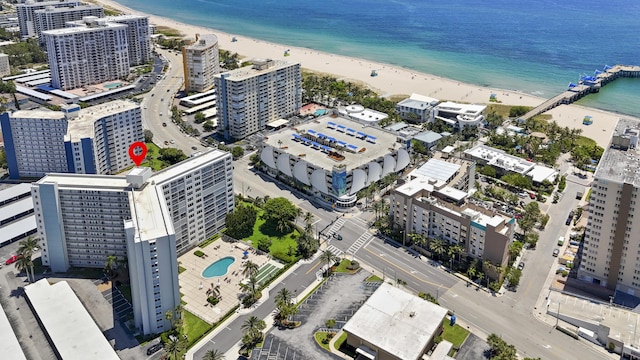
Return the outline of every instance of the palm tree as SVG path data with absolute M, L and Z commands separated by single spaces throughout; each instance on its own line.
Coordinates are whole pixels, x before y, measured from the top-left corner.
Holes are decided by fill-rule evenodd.
M 262 320 L 255 316 L 251 316 L 245 321 L 241 327 L 243 334 L 248 334 L 261 335 L 262 330 L 266 329 L 266 323 Z
M 38 239 L 31 236 L 30 235 L 27 239 L 23 240 L 19 243 L 18 253 L 23 255 L 23 257 L 28 258 L 31 262 L 33 253 L 40 248 L 39 245 Z M 30 267 L 31 273 L 31 278 L 35 281 L 34 267 L 32 262 Z
M 297 218 L 301 216 L 303 212 L 302 209 L 296 207 L 294 215 L 295 224 L 297 225 Z M 282 141 L 280 140 L 279 140 L 280 142 Z
M 473 280 L 476 276 L 477 275 L 477 271 L 476 267 L 472 266 L 470 266 L 467 270 L 467 272 L 466 273 L 469 278 L 469 279 Z
M 117 257 L 114 255 L 110 255 L 106 257 L 106 259 L 104 269 L 107 273 L 107 275 L 111 277 L 113 275 L 117 262 Z
M 259 269 L 259 266 L 255 263 L 251 261 L 246 261 L 243 266 L 243 269 L 242 274 L 246 277 L 250 277 L 256 275 Z
M 32 282 L 32 279 L 29 272 L 29 269 L 33 267 L 33 263 L 30 258 L 31 257 L 20 256 L 15 263 L 15 267 L 19 272 L 25 271 L 27 275 L 27 278 L 30 283 Z
M 285 288 L 282 288 L 277 294 L 275 297 L 275 301 L 276 303 L 291 304 L 291 303 L 293 299 L 293 293 L 289 290 Z
M 460 261 L 460 256 L 461 254 L 464 250 L 462 246 L 458 244 L 451 246 L 448 250 L 450 256 L 458 256 L 458 264 Z
M 167 310 L 165 313 L 165 320 L 169 320 L 172 325 L 172 329 L 174 326 L 174 321 L 173 323 L 174 315 L 173 310 Z
M 304 216 L 304 221 L 307 225 L 312 223 L 314 218 L 314 215 L 310 212 L 306 212 Z
M 203 360 L 225 360 L 225 358 L 224 353 L 221 352 L 216 349 L 212 350 L 210 350 L 206 352 L 203 358 Z
M 326 262 L 328 266 L 327 270 L 327 274 L 329 274 L 331 269 L 331 265 L 339 260 L 339 258 L 330 250 L 325 250 L 320 256 L 320 261 L 322 262 Z
M 218 298 L 220 295 L 220 287 L 219 285 L 217 286 L 212 286 L 211 288 L 207 289 L 206 293 L 207 299 L 210 297 Z
M 165 345 L 164 349 L 167 354 L 174 360 L 178 360 L 182 352 L 184 351 L 185 347 L 185 342 L 180 339 L 176 337 L 171 337 Z
M 253 296 L 255 295 L 256 291 L 256 286 L 257 286 L 259 282 L 255 275 L 251 275 L 247 280 L 246 283 L 241 283 L 240 286 L 243 291 L 248 291 Z
M 437 239 L 432 239 L 429 244 L 429 248 L 433 254 L 437 255 L 438 260 L 446 251 L 446 249 L 444 243 L 442 239 L 436 238 Z

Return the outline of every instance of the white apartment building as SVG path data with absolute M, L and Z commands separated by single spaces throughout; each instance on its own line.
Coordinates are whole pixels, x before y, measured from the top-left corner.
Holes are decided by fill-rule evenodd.
M 125 176 L 62 174 L 50 174 L 32 185 L 32 193 L 44 265 L 56 272 L 65 272 L 71 267 L 103 268 L 107 256 L 115 255 L 121 259 L 127 259 L 131 282 L 135 323 L 145 334 L 161 332 L 170 324 L 164 320 L 164 313 L 179 304 L 177 255 L 191 249 L 197 244 L 221 230 L 226 216 L 234 208 L 231 154 L 217 150 L 211 150 L 152 175 L 149 168 L 134 168 Z
M 40 34 L 44 31 L 65 28 L 67 22 L 82 20 L 85 17 L 91 16 L 100 18 L 104 17 L 104 11 L 101 6 L 86 4 L 77 6 L 57 7 L 49 5 L 43 9 L 34 11 L 35 36 L 39 38 L 40 43 L 44 45 L 44 40 Z
M 10 64 L 9 61 L 9 57 L 8 55 L 4 53 L 0 53 L 0 77 L 3 77 L 8 75 L 11 74 Z
M 414 123 L 433 122 L 435 117 L 435 106 L 439 103 L 438 99 L 433 98 L 418 94 L 413 93 L 410 97 L 399 102 L 396 106 L 396 111 L 403 120 L 409 121 Z
M 582 258 L 578 272 L 578 279 L 635 296 L 640 296 L 640 264 L 638 250 L 640 246 L 640 238 L 637 234 L 640 230 L 640 222 L 634 218 L 640 219 L 640 203 L 638 199 L 640 192 L 640 171 L 638 167 L 640 156 L 638 141 L 640 137 L 640 121 L 621 118 L 617 124 L 608 148 L 604 152 L 597 167 L 591 189 L 591 196 L 589 200 L 588 222 L 586 229 Z
M 218 94 L 216 106 L 218 117 L 218 132 L 222 134 L 225 139 L 241 139 L 264 129 L 268 122 L 292 116 L 298 113 L 302 103 L 302 77 L 300 63 L 288 63 L 284 61 L 270 60 L 254 60 L 253 65 L 215 75 L 215 84 Z
M 226 215 L 234 209 L 233 185 L 233 169 L 232 158 L 229 153 L 215 150 L 208 152 L 154 174 L 152 178 L 156 186 L 162 189 L 162 193 L 167 204 L 174 226 L 178 252 L 181 254 L 216 234 L 224 228 Z
M 62 0 L 38 2 L 32 0 L 28 0 L 23 3 L 16 4 L 16 8 L 21 38 L 24 39 L 31 37 L 37 37 L 38 35 L 36 28 L 35 12 L 39 10 L 47 9 L 47 7 L 60 8 L 68 8 L 82 5 L 82 2 L 70 0 L 68 1 Z
M 141 109 L 137 103 L 123 100 L 118 100 L 83 109 L 76 105 L 64 105 L 62 111 L 51 111 L 46 109 L 24 110 L 0 115 L 0 125 L 2 126 L 10 178 L 15 179 L 27 177 L 41 177 L 48 173 L 62 173 L 115 174 L 134 164 L 128 155 L 128 149 L 131 143 L 144 140 L 142 125 Z
M 182 48 L 185 84 L 185 90 L 188 92 L 194 91 L 199 92 L 207 91 L 214 86 L 214 76 L 220 72 L 220 66 L 218 42 L 217 36 L 213 34 L 204 34 L 202 35 L 196 34 L 196 41 L 192 44 Z
M 51 73 L 52 86 L 64 90 L 72 89 L 113 80 L 127 76 L 129 71 L 128 25 L 108 22 L 103 18 L 87 17 L 82 21 L 84 25 L 67 28 L 45 31 L 42 34 L 45 40 Z
M 141 65 L 151 61 L 153 57 L 151 40 L 150 35 L 149 19 L 148 16 L 136 15 L 123 15 L 119 16 L 112 16 L 105 18 L 109 22 L 126 25 L 128 26 L 127 31 L 127 40 L 129 55 L 129 65 L 132 66 Z

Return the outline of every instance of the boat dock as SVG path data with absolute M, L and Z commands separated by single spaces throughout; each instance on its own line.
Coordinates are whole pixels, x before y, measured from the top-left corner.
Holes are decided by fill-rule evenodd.
M 640 66 L 616 65 L 612 67 L 605 66 L 604 71 L 599 72 L 597 69 L 594 76 L 584 76 L 577 85 L 571 83 L 567 90 L 560 94 L 544 102 L 520 117 L 524 121 L 554 108 L 562 104 L 570 104 L 589 94 L 599 92 L 600 88 L 619 78 L 640 78 Z

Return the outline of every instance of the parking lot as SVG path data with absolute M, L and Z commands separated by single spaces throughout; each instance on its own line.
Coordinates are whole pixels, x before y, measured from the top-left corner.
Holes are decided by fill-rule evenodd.
M 290 360 L 313 359 L 341 359 L 340 357 L 325 351 L 316 344 L 314 337 L 314 333 L 319 330 L 328 331 L 339 331 L 360 307 L 378 287 L 381 283 L 365 283 L 364 280 L 372 274 L 362 271 L 354 275 L 335 274 L 320 287 L 300 305 L 298 315 L 294 316 L 293 320 L 302 322 L 300 327 L 293 329 L 272 329 L 266 336 L 262 348 L 252 351 L 252 360 Z M 326 322 L 329 318 L 335 320 L 335 326 L 331 329 L 326 329 Z

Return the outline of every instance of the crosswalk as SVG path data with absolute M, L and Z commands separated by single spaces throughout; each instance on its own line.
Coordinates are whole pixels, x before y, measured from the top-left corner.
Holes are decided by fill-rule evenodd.
M 355 255 L 356 252 L 366 243 L 374 236 L 368 231 L 367 231 L 360 236 L 349 248 L 346 252 L 348 254 Z
M 327 250 L 332 252 L 335 256 L 341 257 L 341 256 L 344 252 L 335 246 L 330 244 L 330 245 L 327 246 Z
M 339 230 L 343 227 L 345 223 L 345 219 L 341 217 L 340 217 L 333 223 L 329 230 L 327 230 L 326 235 L 330 238 Z

